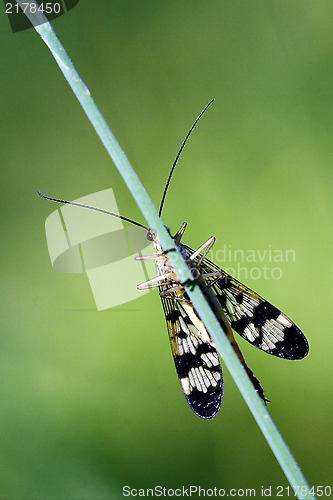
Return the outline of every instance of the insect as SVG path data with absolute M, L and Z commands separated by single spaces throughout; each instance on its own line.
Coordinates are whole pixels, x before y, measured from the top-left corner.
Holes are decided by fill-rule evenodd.
M 258 394 L 265 403 L 268 401 L 259 382 L 247 365 L 233 335 L 233 330 L 250 343 L 267 353 L 278 357 L 292 360 L 305 358 L 309 349 L 306 338 L 296 325 L 278 309 L 217 266 L 206 257 L 216 240 L 212 236 L 195 251 L 181 242 L 187 223 L 183 223 L 180 229 L 173 237 L 176 246 L 190 269 L 195 285 L 199 286 L 211 307 Z M 223 376 L 218 353 L 211 338 L 187 294 L 183 283 L 181 283 L 168 258 L 169 249 L 163 249 L 155 232 L 143 225 L 119 215 L 95 208 L 42 195 L 38 192 L 43 198 L 88 208 L 113 215 L 148 230 L 147 239 L 153 242 L 156 251 L 155 255 L 135 257 L 139 260 L 154 259 L 157 273 L 156 277 L 138 285 L 139 289 L 158 287 L 167 324 L 173 358 L 180 384 L 190 407 L 202 419 L 211 419 L 217 414 L 221 406 L 223 391 Z M 171 169 L 164 191 L 159 211 L 161 215 L 170 181 L 179 157 L 194 127 L 212 101 L 210 101 L 194 122 L 184 140 Z

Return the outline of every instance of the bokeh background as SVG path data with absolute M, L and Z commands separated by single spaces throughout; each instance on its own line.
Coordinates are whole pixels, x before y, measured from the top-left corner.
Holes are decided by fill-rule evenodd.
M 186 133 L 196 116 L 212 97 L 216 100 L 196 129 L 181 158 L 167 198 L 163 218 L 174 232 L 185 219 L 189 224 L 185 241 L 194 248 L 214 233 L 217 239 L 216 247 L 262 251 L 269 248 L 295 251 L 295 262 L 280 263 L 282 279 L 242 280 L 290 316 L 307 336 L 311 354 L 301 362 L 289 362 L 266 355 L 240 339 L 239 345 L 270 400 L 269 410 L 311 485 L 332 486 L 332 339 L 331 238 L 329 221 L 332 165 L 333 12 L 332 1 L 196 1 L 188 2 L 83 0 L 70 12 L 52 24 L 78 71 L 157 207 L 171 164 Z M 159 297 L 152 292 L 119 307 L 97 313 L 86 276 L 56 273 L 51 267 L 45 240 L 44 220 L 57 207 L 35 196 L 37 191 L 71 200 L 112 186 L 122 215 L 144 222 L 138 208 L 43 42 L 32 29 L 13 34 L 4 10 L 0 16 L 1 44 L 1 226 L 0 439 L 0 499 L 120 499 L 124 484 L 136 488 L 199 486 L 209 488 L 255 488 L 259 499 L 261 486 L 287 486 L 287 481 L 225 368 L 225 392 L 221 413 L 212 421 L 203 421 L 190 412 L 177 381 Z

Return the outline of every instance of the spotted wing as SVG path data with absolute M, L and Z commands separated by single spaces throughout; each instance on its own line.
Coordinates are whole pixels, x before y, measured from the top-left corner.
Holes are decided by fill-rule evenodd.
M 189 405 L 194 412 L 202 418 L 209 419 L 216 415 L 221 405 L 223 384 L 222 372 L 217 351 L 204 337 L 208 337 L 206 330 L 201 331 L 195 326 L 186 312 L 186 307 L 194 308 L 189 304 L 183 305 L 172 293 L 168 296 L 162 296 L 161 299 L 166 318 L 171 347 L 177 374 L 183 391 Z
M 292 360 L 305 358 L 309 349 L 306 338 L 296 325 L 278 309 L 253 291 L 222 270 L 208 259 L 204 259 L 199 266 L 200 274 L 216 272 L 221 271 L 221 278 L 211 277 L 205 278 L 206 282 L 212 286 L 228 320 L 232 328 L 246 340 L 256 347 L 268 353 L 278 357 Z M 185 247 L 187 255 L 194 253 L 189 247 Z M 199 257 L 194 262 L 199 261 Z

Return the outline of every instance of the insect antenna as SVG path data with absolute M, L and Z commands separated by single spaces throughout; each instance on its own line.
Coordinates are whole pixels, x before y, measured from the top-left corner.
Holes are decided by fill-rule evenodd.
M 197 123 L 203 114 L 214 100 L 213 98 L 205 107 L 196 119 L 186 136 L 178 152 L 172 167 L 169 174 L 165 187 L 160 206 L 159 211 L 159 216 L 161 216 L 162 211 L 167 191 L 175 168 L 178 160 L 190 135 L 194 128 Z
M 68 204 L 79 207 L 85 208 L 99 212 L 103 213 L 119 218 L 132 224 L 143 228 L 149 232 L 149 228 L 137 222 L 123 216 L 110 212 L 106 210 L 94 207 L 87 205 L 74 202 L 50 197 L 43 195 L 37 190 L 37 194 L 41 197 L 48 200 L 61 203 Z
M 87 205 L 74 202 L 51 197 L 41 194 L 37 189 L 37 194 L 41 197 L 48 200 L 60 203 L 69 204 L 75 206 L 92 210 L 119 218 L 125 221 L 142 228 L 148 231 L 151 231 L 148 227 L 130 219 L 125 217 L 118 214 L 113 213 L 106 210 L 94 207 Z M 214 100 L 213 98 L 205 107 L 198 116 L 191 127 L 184 140 L 178 152 L 168 177 L 163 194 L 159 210 L 159 216 L 161 216 L 162 211 L 168 188 L 174 171 L 178 160 L 191 133 L 201 117 Z

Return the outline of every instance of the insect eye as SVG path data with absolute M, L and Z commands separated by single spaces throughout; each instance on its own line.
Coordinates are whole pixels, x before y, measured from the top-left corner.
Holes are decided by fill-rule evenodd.
M 147 240 L 152 241 L 154 240 L 154 234 L 152 230 L 149 230 L 146 234 L 146 236 Z

